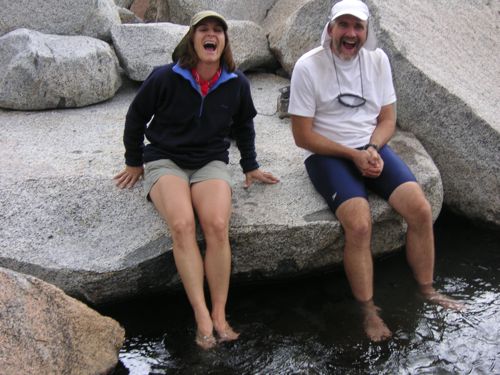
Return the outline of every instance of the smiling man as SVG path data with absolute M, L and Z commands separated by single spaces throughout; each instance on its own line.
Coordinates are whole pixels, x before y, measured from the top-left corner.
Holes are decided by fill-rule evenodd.
M 373 265 L 371 251 L 371 239 L 372 225 L 367 189 L 383 197 L 404 218 L 408 225 L 406 248 L 407 258 L 422 295 L 430 301 L 452 308 L 460 308 L 459 304 L 433 289 L 434 251 L 433 227 L 431 207 L 413 174 L 406 165 L 387 144 L 396 129 L 396 96 L 393 84 L 390 64 L 387 55 L 380 49 L 370 51 L 364 48 L 368 33 L 369 10 L 365 3 L 359 0 L 341 0 L 333 6 L 329 21 L 325 26 L 321 40 L 321 46 L 309 51 L 297 61 L 292 75 L 290 101 L 288 111 L 291 115 L 293 135 L 297 145 L 306 151 L 305 165 L 313 185 L 326 201 L 342 225 L 345 233 L 344 266 L 355 299 L 359 301 L 364 318 L 364 328 L 367 335 L 372 341 L 379 341 L 389 338 L 392 334 L 379 315 L 379 309 L 373 302 Z

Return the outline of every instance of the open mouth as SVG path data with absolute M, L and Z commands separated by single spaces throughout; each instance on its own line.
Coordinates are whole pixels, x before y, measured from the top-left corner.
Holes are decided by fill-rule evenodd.
M 208 51 L 215 51 L 216 49 L 216 43 L 214 42 L 208 41 L 203 44 L 204 49 Z
M 356 41 L 349 41 L 344 39 L 342 42 L 342 46 L 348 50 L 356 49 L 357 43 Z

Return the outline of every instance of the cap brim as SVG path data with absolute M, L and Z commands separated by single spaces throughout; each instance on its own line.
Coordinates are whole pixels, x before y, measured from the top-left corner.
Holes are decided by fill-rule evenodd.
M 365 21 L 369 18 L 368 17 L 364 12 L 358 11 L 340 11 L 331 19 L 332 21 L 336 19 L 341 16 L 346 15 L 351 15 L 363 21 Z
M 175 62 L 180 58 L 181 52 L 182 51 L 184 50 L 189 42 L 189 36 L 188 38 L 189 33 L 186 33 L 184 36 L 174 49 L 174 50 L 172 53 L 172 61 Z

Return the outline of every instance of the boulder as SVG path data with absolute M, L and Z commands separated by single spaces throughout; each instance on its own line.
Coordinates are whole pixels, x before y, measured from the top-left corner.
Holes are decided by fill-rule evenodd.
M 138 81 L 144 81 L 155 66 L 166 64 L 172 62 L 171 55 L 176 46 L 188 30 L 188 26 L 166 23 L 157 23 L 126 25 L 120 25 L 112 28 L 112 40 L 121 64 L 129 78 Z M 268 47 L 266 38 L 261 27 L 251 21 L 228 21 L 229 35 L 235 63 L 243 71 L 266 67 L 276 66 L 276 62 Z
M 56 285 L 72 296 L 97 304 L 162 291 L 179 289 L 180 285 L 172 254 L 172 242 L 165 224 L 143 195 L 141 185 L 125 190 L 116 189 L 112 177 L 124 167 L 122 137 L 125 114 L 138 87 L 137 83 L 128 82 L 112 100 L 90 107 L 64 111 L 24 112 L 0 111 L 0 160 L 7 160 L 0 172 L 0 265 L 39 277 Z M 343 233 L 340 225 L 309 181 L 303 165 L 303 152 L 294 145 L 288 119 L 280 119 L 275 110 L 280 88 L 289 84 L 289 80 L 270 74 L 250 74 L 252 93 L 258 113 L 255 122 L 258 159 L 263 169 L 271 171 L 282 179 L 278 185 L 253 184 L 248 190 L 243 188 L 244 177 L 239 166 L 239 153 L 233 144 L 229 165 L 235 183 L 233 191 L 233 212 L 230 229 L 234 281 L 263 280 L 296 276 L 339 265 L 342 260 Z M 435 219 L 442 205 L 442 187 L 439 173 L 429 156 L 416 138 L 400 131 L 391 143 L 413 170 L 430 200 Z M 375 196 L 370 196 L 374 226 L 373 250 L 376 255 L 396 250 L 404 246 L 405 224 L 386 202 Z
M 47 0 L 41 1 L 23 0 L 4 1 L 0 7 L 0 36 L 19 28 L 26 28 L 48 34 L 69 35 L 83 35 L 105 40 L 110 40 L 110 30 L 113 25 L 120 23 L 118 11 L 113 0 Z
M 170 20 L 169 6 L 167 0 L 134 0 L 131 6 L 130 10 L 135 13 L 138 17 L 146 22 L 165 22 Z
M 134 1 L 135 0 L 114 0 L 114 3 L 119 7 L 127 9 L 130 9 L 131 6 Z
M 124 341 L 124 330 L 117 322 L 110 318 L 102 316 L 82 303 L 66 295 L 58 288 L 39 279 L 2 268 L 0 268 L 0 284 L 2 288 L 0 295 L 0 304 L 2 308 L 0 323 L 0 365 L 2 374 L 33 374 L 42 375 L 65 374 L 81 375 L 94 374 L 110 374 L 118 362 L 118 353 Z
M 18 29 L 0 37 L 0 83 L 0 107 L 12 109 L 30 110 L 77 107 L 85 106 L 106 100 L 114 96 L 121 83 L 118 61 L 113 50 L 107 43 L 91 37 L 50 35 L 27 29 Z
M 144 21 L 141 19 L 134 13 L 128 9 L 119 7 L 118 10 L 121 22 L 122 23 L 124 24 L 129 23 L 141 23 Z
M 236 21 L 232 20 L 227 22 L 230 41 L 234 59 L 236 64 L 240 70 L 245 71 L 255 69 L 270 69 L 278 67 L 278 63 L 271 52 L 265 33 L 261 26 L 251 21 Z
M 432 157 L 441 172 L 444 189 L 444 202 L 451 209 L 462 216 L 498 227 L 500 223 L 500 120 L 498 114 L 500 95 L 500 29 L 499 24 L 500 2 L 494 1 L 457 2 L 451 7 L 450 3 L 425 0 L 416 2 L 409 0 L 370 0 L 369 4 L 374 15 L 373 19 L 380 44 L 388 54 L 392 63 L 398 99 L 398 119 L 400 127 L 414 133 Z
M 260 24 L 274 4 L 277 0 L 254 0 L 250 1 L 242 0 L 164 0 L 167 1 L 170 14 L 170 22 L 188 25 L 192 16 L 196 13 L 203 10 L 213 10 L 218 12 L 228 20 L 248 20 Z
M 295 0 L 291 2 L 288 0 L 278 0 L 278 1 L 264 22 L 264 29 L 269 31 L 268 37 L 270 49 L 288 75 L 291 75 L 294 66 L 299 57 L 306 52 L 320 45 L 321 34 L 328 19 L 328 14 L 331 8 L 331 0 Z
M 163 65 L 172 62 L 171 55 L 175 47 L 186 33 L 189 30 L 187 26 L 180 25 L 164 22 L 166 23 L 130 24 L 126 24 L 117 26 L 112 29 L 112 38 L 116 53 L 125 72 L 128 77 L 136 81 L 144 81 L 151 72 L 155 66 Z

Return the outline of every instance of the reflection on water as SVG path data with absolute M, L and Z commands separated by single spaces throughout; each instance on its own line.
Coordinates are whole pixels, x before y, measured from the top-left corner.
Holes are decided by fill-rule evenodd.
M 444 213 L 436 224 L 436 288 L 467 303 L 466 310 L 461 312 L 449 311 L 423 301 L 418 295 L 403 253 L 376 262 L 375 275 L 376 302 L 382 309 L 382 316 L 395 335 L 392 339 L 381 344 L 370 343 L 363 334 L 358 312 L 341 269 L 315 277 L 270 285 L 236 286 L 231 289 L 228 308 L 229 320 L 242 334 L 238 342 L 221 344 L 217 349 L 207 352 L 200 351 L 194 343 L 194 323 L 191 310 L 183 294 L 157 296 L 146 301 L 132 301 L 104 309 L 102 312 L 120 321 L 127 331 L 127 341 L 120 354 L 120 363 L 115 375 L 170 374 L 500 374 L 500 233 L 476 228 L 468 222 Z

